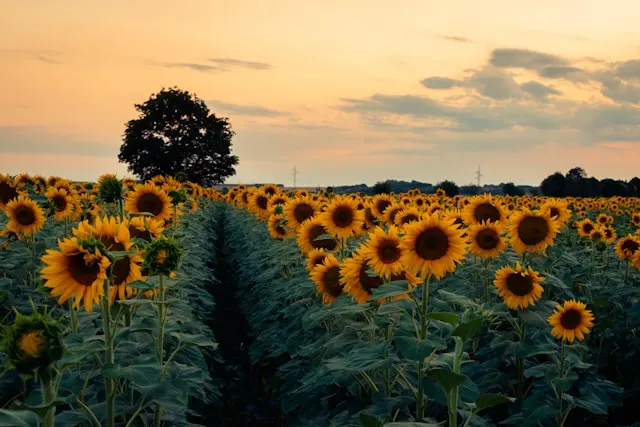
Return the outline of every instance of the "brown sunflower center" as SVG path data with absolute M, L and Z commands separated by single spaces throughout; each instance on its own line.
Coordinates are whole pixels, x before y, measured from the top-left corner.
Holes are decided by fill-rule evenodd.
M 130 225 L 129 227 L 129 231 L 131 238 L 136 238 L 144 240 L 148 242 L 151 242 L 152 238 L 152 234 L 147 230 L 139 230 L 139 229 L 135 227 Z
M 613 235 L 613 233 L 611 229 L 605 229 L 604 232 L 605 237 L 608 239 L 610 239 Z
M 266 194 L 273 195 L 275 194 L 277 190 L 273 188 L 269 187 L 264 190 L 264 191 Z
M 474 217 L 478 222 L 487 221 L 497 222 L 501 219 L 501 215 L 499 210 L 491 203 L 480 203 L 474 210 Z
M 268 198 L 265 196 L 261 195 L 257 197 L 256 202 L 256 204 L 260 210 L 266 210 L 268 206 Z
M 65 210 L 67 206 L 67 200 L 65 196 L 61 195 L 57 195 L 52 198 L 52 201 L 55 206 L 55 208 L 57 212 L 61 212 Z
M 0 204 L 6 204 L 14 198 L 18 196 L 18 192 L 13 186 L 6 182 L 0 182 Z
M 597 241 L 602 239 L 602 233 L 598 231 L 594 231 L 591 235 L 592 240 Z
M 128 258 L 124 258 L 119 260 L 115 262 L 112 268 L 113 280 L 113 285 L 119 285 L 124 283 L 129 275 L 130 271 L 130 266 L 131 262 Z
M 389 201 L 385 200 L 380 200 L 376 203 L 376 207 L 379 212 L 383 213 L 391 204 Z
M 532 291 L 533 287 L 533 279 L 530 275 L 520 272 L 509 275 L 506 281 L 506 286 L 508 290 L 512 293 L 517 296 L 524 296 L 528 294 Z
M 582 320 L 582 315 L 580 311 L 575 309 L 569 309 L 564 312 L 561 316 L 560 321 L 563 328 L 571 330 L 575 329 L 581 324 Z
M 287 235 L 286 234 L 286 230 L 280 225 L 276 225 L 274 228 L 278 235 L 283 236 Z
M 340 276 L 339 267 L 335 266 L 332 266 L 325 272 L 322 278 L 323 283 L 325 291 L 334 298 L 339 296 L 342 291 L 342 286 L 339 280 Z
M 588 233 L 590 233 L 594 228 L 593 224 L 589 223 L 584 223 L 583 222 L 582 227 L 583 232 Z
M 550 213 L 550 217 L 559 217 L 560 215 L 560 214 L 559 210 L 555 207 L 551 207 L 549 211 Z
M 85 254 L 81 252 L 67 257 L 68 259 L 68 272 L 72 279 L 83 286 L 91 286 L 97 279 L 100 271 L 100 267 L 97 261 L 91 261 L 87 263 L 84 258 Z
M 367 272 L 370 267 L 367 263 L 363 263 L 360 270 L 360 282 L 364 290 L 371 294 L 373 290 L 379 287 L 383 284 L 383 280 L 378 276 L 370 276 Z
M 500 241 L 499 236 L 495 230 L 488 228 L 486 228 L 479 231 L 476 236 L 476 242 L 479 247 L 484 250 L 490 250 L 494 249 L 498 247 Z
M 403 216 L 400 221 L 402 225 L 407 224 L 416 221 L 419 219 L 417 215 L 410 213 Z
M 385 264 L 391 264 L 399 260 L 401 256 L 401 251 L 398 245 L 398 241 L 393 239 L 389 239 L 385 238 L 380 241 L 377 252 L 379 259 Z
M 529 246 L 538 244 L 544 241 L 547 237 L 549 233 L 549 226 L 545 218 L 534 216 L 526 216 L 520 223 L 517 229 L 518 235 L 523 243 Z
M 15 212 L 15 218 L 18 223 L 23 226 L 26 226 L 34 224 L 36 219 L 34 210 L 27 206 L 20 206 Z
M 123 244 L 119 242 L 116 242 L 114 238 L 109 236 L 101 236 L 101 241 L 109 251 L 124 251 L 126 250 Z
M 139 212 L 146 212 L 151 214 L 155 216 L 159 215 L 163 210 L 164 204 L 161 198 L 157 195 L 153 193 L 145 193 L 140 196 L 137 201 L 136 206 Z
M 337 242 L 334 238 L 330 238 L 315 240 L 319 237 L 324 234 L 328 234 L 325 228 L 321 225 L 316 225 L 311 228 L 309 232 L 309 236 L 310 244 L 315 248 L 323 248 L 327 250 L 334 250 L 337 246 Z
M 352 223 L 354 218 L 354 214 L 351 208 L 347 206 L 338 206 L 334 211 L 332 216 L 332 220 L 335 226 L 340 228 L 344 228 L 349 227 Z
M 293 215 L 295 219 L 299 224 L 310 218 L 314 215 L 314 210 L 312 206 L 306 203 L 299 203 L 294 207 L 293 211 Z
M 640 248 L 640 244 L 634 240 L 630 239 L 626 239 L 621 246 L 621 249 L 625 252 L 629 252 L 633 254 Z
M 312 265 L 315 266 L 322 264 L 324 260 L 327 256 L 326 254 L 319 254 L 321 255 L 316 255 L 311 261 Z
M 608 218 L 606 217 L 600 217 L 599 216 L 598 221 L 601 224 L 605 224 L 607 222 Z
M 425 260 L 437 260 L 445 256 L 449 248 L 449 239 L 446 233 L 441 229 L 437 227 L 429 228 L 421 232 L 416 239 L 415 250 L 418 256 Z

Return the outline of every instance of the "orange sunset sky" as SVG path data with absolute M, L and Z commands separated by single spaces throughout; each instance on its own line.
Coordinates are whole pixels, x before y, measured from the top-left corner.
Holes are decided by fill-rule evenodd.
M 0 172 L 54 174 L 80 180 L 93 180 L 106 171 L 126 175 L 126 166 L 118 163 L 117 155 L 125 122 L 135 117 L 134 103 L 142 103 L 153 93 L 174 85 L 198 94 L 216 115 L 229 117 L 236 134 L 232 144 L 241 161 L 231 183 L 275 182 L 291 186 L 293 165 L 299 169 L 298 186 L 369 183 L 390 178 L 430 182 L 451 179 L 462 185 L 472 182 L 479 163 L 486 183 L 512 182 L 537 185 L 548 174 L 582 165 L 591 176 L 628 179 L 640 173 L 640 2 L 613 0 L 464 1 L 360 0 L 288 1 L 284 0 L 186 1 L 0 1 Z

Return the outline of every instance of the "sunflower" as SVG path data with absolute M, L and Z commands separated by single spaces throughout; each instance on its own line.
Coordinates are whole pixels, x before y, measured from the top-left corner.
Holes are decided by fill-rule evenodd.
M 567 223 L 571 215 L 571 211 L 568 207 L 568 201 L 561 199 L 549 199 L 542 205 L 541 210 L 546 212 L 548 217 L 555 221 L 557 221 L 563 226 Z
M 605 235 L 604 232 L 604 226 L 600 224 L 597 224 L 591 232 L 589 236 L 590 240 L 597 243 L 603 240 Z
M 12 200 L 20 195 L 18 188 L 13 184 L 11 177 L 9 174 L 4 175 L 0 174 L 0 209 L 2 209 Z
M 553 221 L 548 217 L 546 212 L 536 211 L 532 211 L 524 207 L 522 211 L 513 214 L 510 218 L 509 233 L 511 237 L 511 244 L 515 251 L 520 254 L 527 252 L 542 252 L 550 245 L 554 244 L 553 240 L 558 232 L 560 225 L 557 221 Z
M 60 297 L 58 301 L 61 305 L 72 296 L 76 296 L 73 307 L 78 308 L 83 300 L 86 311 L 91 312 L 94 304 L 99 302 L 99 297 L 104 295 L 104 282 L 107 278 L 107 268 L 111 265 L 108 257 L 92 242 L 85 243 L 74 237 L 58 241 L 59 251 L 48 249 L 42 259 L 45 265 L 41 272 L 41 276 L 45 281 L 44 287 L 51 289 L 51 296 Z
M 501 223 L 487 222 L 484 221 L 478 224 L 473 224 L 467 230 L 470 243 L 471 241 L 470 250 L 473 254 L 483 258 L 496 258 L 506 248 L 506 242 L 502 235 L 502 228 L 499 224 Z
M 371 297 L 373 290 L 381 286 L 384 282 L 381 276 L 370 276 L 367 271 L 374 268 L 362 253 L 356 252 L 352 258 L 347 258 L 342 264 L 340 281 L 343 286 L 343 290 L 352 297 L 360 304 L 366 303 Z M 407 280 L 408 284 L 408 291 L 412 290 L 420 283 L 420 279 L 407 271 L 402 271 L 391 275 L 389 281 Z M 377 301 L 379 303 L 385 302 L 382 299 Z
M 63 220 L 68 219 L 74 214 L 74 200 L 67 190 L 63 188 L 59 189 L 55 187 L 49 187 L 44 195 L 52 202 L 55 207 L 55 220 Z
M 403 253 L 397 227 L 391 225 L 386 233 L 382 227 L 377 227 L 374 231 L 370 233 L 368 241 L 362 245 L 359 251 L 371 265 L 372 269 L 384 279 L 389 279 L 392 275 L 400 273 L 404 268 L 401 260 Z
M 587 218 L 582 220 L 578 222 L 578 226 L 577 229 L 580 236 L 585 237 L 589 237 L 591 232 L 595 227 L 595 225 L 591 220 Z
M 153 238 L 159 238 L 164 229 L 162 222 L 152 218 L 139 216 L 140 217 L 134 217 L 124 221 L 128 228 L 131 238 L 135 238 L 143 240 L 147 242 L 151 242 Z
M 328 254 L 321 248 L 317 249 L 312 249 L 307 255 L 306 267 L 308 272 L 311 272 L 315 266 L 321 264 Z
M 329 234 L 318 217 L 313 217 L 303 223 L 298 230 L 297 242 L 299 246 L 304 253 L 308 253 L 312 250 L 322 248 L 329 251 L 333 251 L 338 247 L 338 243 L 336 239 L 329 237 L 318 239 L 318 237 Z
M 603 227 L 602 231 L 603 231 L 604 236 L 602 240 L 606 243 L 608 244 L 612 244 L 617 238 L 617 234 L 614 228 L 609 225 Z
M 379 194 L 374 197 L 372 201 L 371 208 L 373 214 L 376 218 L 380 220 L 384 220 L 384 212 L 389 206 L 393 204 L 394 198 L 387 194 Z
M 268 227 L 268 231 L 270 235 L 273 239 L 285 239 L 288 237 L 288 233 L 285 224 L 284 226 L 285 221 L 284 216 L 276 214 L 271 214 L 267 222 Z
M 405 225 L 405 234 L 400 241 L 403 252 L 401 261 L 409 271 L 419 272 L 423 278 L 427 273 L 437 279 L 443 278 L 446 273 L 455 271 L 456 263 L 461 263 L 465 256 L 467 248 L 467 242 L 452 220 L 439 218 L 435 215 L 425 217 L 420 221 Z
M 331 202 L 325 211 L 319 214 L 318 217 L 321 223 L 330 234 L 339 238 L 347 238 L 359 234 L 364 222 L 364 212 L 357 209 L 357 204 L 354 200 L 340 196 L 336 196 Z
M 331 304 L 336 301 L 337 297 L 342 293 L 343 286 L 340 282 L 340 270 L 341 266 L 336 257 L 330 254 L 323 260 L 322 264 L 315 266 L 310 275 L 317 287 L 318 291 L 323 297 L 323 302 Z
M 262 192 L 263 191 L 270 199 L 273 195 L 275 195 L 279 193 L 279 189 L 276 185 L 272 184 L 266 184 L 261 187 Z
M 609 223 L 613 223 L 613 217 L 610 216 L 603 213 L 602 213 L 598 215 L 596 219 L 596 223 L 604 225 Z
M 633 212 L 631 215 L 631 221 L 636 227 L 640 227 L 640 212 Z
M 403 210 L 403 206 L 397 203 L 393 203 L 385 209 L 384 214 L 384 221 L 388 224 L 392 225 L 395 224 L 395 220 L 398 214 Z
M 165 221 L 171 219 L 173 215 L 173 206 L 170 199 L 165 191 L 150 183 L 136 185 L 125 197 L 125 207 L 128 212 L 132 214 L 137 214 L 146 213 L 151 214 L 153 218 L 159 221 Z
M 297 230 L 304 222 L 312 218 L 318 211 L 318 207 L 317 203 L 307 196 L 302 197 L 298 197 L 288 200 L 285 204 L 283 210 L 288 222 L 288 226 L 293 230 Z
M 635 253 L 640 249 L 640 238 L 629 234 L 628 235 L 618 240 L 618 243 L 616 244 L 615 251 L 618 256 L 621 260 L 628 261 L 632 258 Z
M 445 210 L 443 206 L 440 203 L 436 202 L 431 204 L 426 208 L 426 215 L 432 215 L 436 213 L 441 213 Z
M 549 316 L 547 320 L 552 329 L 551 333 L 554 337 L 573 343 L 575 338 L 582 341 L 586 335 L 590 333 L 590 329 L 593 325 L 594 317 L 591 310 L 587 310 L 584 303 L 572 299 L 564 302 L 562 305 L 557 304 L 553 314 Z
M 539 284 L 546 279 L 540 277 L 531 267 L 523 268 L 518 261 L 515 269 L 510 266 L 505 266 L 497 270 L 495 275 L 494 284 L 495 288 L 507 307 L 511 309 L 525 309 L 530 305 L 535 305 L 535 303 L 541 296 L 543 292 L 543 287 Z
M 7 227 L 23 235 L 31 235 L 39 231 L 43 226 L 45 222 L 45 218 L 42 210 L 35 201 L 33 201 L 27 197 L 22 195 L 8 203 L 4 210 L 9 220 Z
M 452 209 L 445 212 L 444 218 L 448 220 L 452 220 L 454 224 L 458 229 L 462 229 L 465 225 L 463 217 L 463 213 L 461 210 L 457 209 Z
M 401 210 L 395 217 L 394 222 L 396 226 L 401 227 L 407 224 L 421 220 L 421 213 L 417 208 L 412 206 L 408 206 Z
M 465 223 L 469 225 L 479 223 L 483 221 L 498 222 L 504 221 L 506 218 L 505 210 L 501 203 L 499 203 L 497 199 L 494 199 L 490 194 L 471 197 L 467 205 L 463 208 L 463 216 Z

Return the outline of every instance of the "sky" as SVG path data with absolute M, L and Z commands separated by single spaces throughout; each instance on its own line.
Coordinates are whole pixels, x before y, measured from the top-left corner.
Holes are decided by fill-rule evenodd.
M 233 150 L 240 160 L 236 173 L 227 183 L 275 183 L 293 185 L 293 166 L 297 167 L 297 186 L 371 184 L 386 179 L 415 180 L 434 183 L 448 178 L 462 185 L 474 182 L 477 168 L 481 167 L 482 183 L 511 182 L 536 185 L 549 174 L 581 165 L 591 177 L 629 179 L 640 174 L 640 31 L 637 24 L 640 2 L 616 0 L 539 0 L 533 3 L 516 0 L 395 0 L 326 0 L 319 2 L 292 0 L 125 1 L 89 2 L 80 0 L 16 2 L 0 1 L 0 173 L 37 173 L 90 181 L 107 172 L 129 175 L 117 158 L 126 122 L 137 117 L 134 106 L 163 88 L 176 86 L 203 98 L 216 116 L 228 117 L 234 130 Z

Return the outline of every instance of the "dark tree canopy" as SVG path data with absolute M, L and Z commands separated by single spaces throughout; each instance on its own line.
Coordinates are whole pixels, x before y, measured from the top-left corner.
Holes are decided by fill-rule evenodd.
M 556 172 L 543 180 L 540 186 L 540 190 L 544 196 L 555 197 L 565 197 L 565 189 L 566 179 L 564 175 L 560 172 Z
M 389 181 L 386 181 L 382 182 L 377 182 L 373 187 L 373 194 L 380 194 L 389 193 L 392 191 L 392 187 L 390 182 Z
M 594 177 L 589 177 L 584 169 L 580 167 L 574 167 L 563 176 L 559 171 L 545 178 L 541 184 L 541 190 L 544 196 L 562 197 L 566 196 L 575 197 L 605 197 L 620 196 L 624 197 L 631 196 L 640 196 L 640 178 L 635 177 L 626 182 L 622 180 L 617 180 L 606 178 L 599 180 Z
M 235 167 L 238 163 L 238 157 L 231 154 L 231 140 L 234 134 L 227 118 L 217 118 L 208 108 L 204 102 L 191 93 L 176 88 L 163 89 L 144 103 L 135 105 L 136 110 L 140 113 L 139 117 L 127 123 L 122 146 L 118 157 L 120 162 L 128 164 L 128 170 L 145 181 L 157 175 L 179 176 L 183 179 L 207 186 L 222 183 L 226 178 L 235 175 Z
M 513 182 L 509 182 L 502 185 L 501 189 L 504 195 L 513 196 L 520 196 L 524 195 L 524 191 L 520 188 L 516 186 Z
M 452 197 L 456 196 L 460 193 L 460 189 L 459 188 L 454 182 L 449 180 L 446 180 L 436 184 L 436 189 L 441 189 L 445 192 L 447 196 Z

